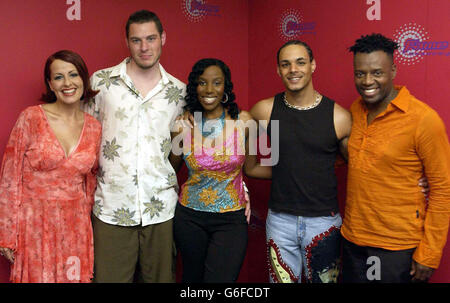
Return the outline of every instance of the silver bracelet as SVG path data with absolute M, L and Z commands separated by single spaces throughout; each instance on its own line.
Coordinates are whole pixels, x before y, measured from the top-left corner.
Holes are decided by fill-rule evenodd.
M 243 182 L 243 187 L 246 193 L 249 194 L 249 191 L 244 181 Z

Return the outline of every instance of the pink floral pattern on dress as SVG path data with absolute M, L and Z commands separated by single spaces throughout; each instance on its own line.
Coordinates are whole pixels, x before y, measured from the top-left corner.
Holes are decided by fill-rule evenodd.
M 66 155 L 49 124 L 41 106 L 31 106 L 24 110 L 19 117 L 12 131 L 4 153 L 0 177 L 0 247 L 12 248 L 15 252 L 15 261 L 11 268 L 11 282 L 38 282 L 51 283 L 90 282 L 93 271 L 93 239 L 91 221 L 91 212 L 96 184 L 96 174 L 101 135 L 101 124 L 91 116 L 86 114 L 83 128 L 78 144 L 70 154 Z

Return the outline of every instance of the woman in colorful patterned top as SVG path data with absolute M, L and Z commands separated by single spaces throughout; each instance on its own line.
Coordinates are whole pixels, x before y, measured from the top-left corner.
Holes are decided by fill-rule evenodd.
M 41 99 L 48 104 L 27 107 L 20 115 L 12 131 L 4 153 L 0 177 L 0 253 L 11 262 L 11 282 L 90 282 L 93 271 L 93 241 L 90 217 L 96 183 L 96 172 L 101 134 L 101 125 L 93 117 L 81 111 L 80 106 L 81 100 L 86 100 L 98 93 L 91 89 L 86 65 L 78 54 L 64 50 L 54 54 L 47 59 L 44 72 L 44 80 L 47 90 Z
M 249 130 L 245 123 L 253 120 L 248 112 L 240 111 L 235 101 L 230 70 L 220 59 L 202 59 L 195 64 L 189 76 L 189 82 L 187 86 L 186 105 L 185 109 L 195 116 L 196 127 L 180 129 L 173 133 L 173 146 L 170 158 L 172 164 L 177 171 L 184 160 L 189 170 L 188 179 L 181 187 L 178 205 L 175 212 L 174 227 L 175 243 L 181 254 L 183 265 L 183 282 L 235 282 L 238 277 L 241 266 L 244 259 L 247 245 L 247 223 L 250 215 L 249 207 L 246 212 L 246 202 L 243 184 L 243 167 L 247 156 Z M 260 165 L 253 165 L 254 174 L 266 174 L 271 172 Z

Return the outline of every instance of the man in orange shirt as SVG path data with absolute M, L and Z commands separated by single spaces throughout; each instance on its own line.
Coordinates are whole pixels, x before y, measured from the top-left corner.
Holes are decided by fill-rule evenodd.
M 439 264 L 446 241 L 449 225 L 450 203 L 450 148 L 444 124 L 436 112 L 410 94 L 406 87 L 392 84 L 396 74 L 396 66 L 393 61 L 393 53 L 398 47 L 397 43 L 379 34 L 373 34 L 359 38 L 349 50 L 354 53 L 354 77 L 356 88 L 361 97 L 352 104 L 351 109 L 353 121 L 351 134 L 348 144 L 349 161 L 348 170 L 347 197 L 344 220 L 341 231 L 344 238 L 343 253 L 343 282 L 396 282 L 427 281 Z M 428 179 L 430 194 L 427 202 L 416 182 L 424 174 Z

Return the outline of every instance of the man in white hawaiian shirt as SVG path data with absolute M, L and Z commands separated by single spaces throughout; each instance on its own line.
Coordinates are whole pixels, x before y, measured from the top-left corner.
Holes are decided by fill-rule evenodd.
M 138 273 L 143 282 L 175 282 L 175 263 L 172 230 L 172 221 L 177 200 L 177 177 L 168 159 L 171 147 L 170 129 L 176 118 L 182 111 L 184 106 L 185 84 L 166 72 L 159 61 L 166 36 L 159 19 L 154 13 L 144 10 L 131 14 L 126 25 L 127 45 L 131 56 L 116 66 L 98 71 L 91 77 L 92 88 L 101 92 L 86 105 L 86 111 L 92 114 L 102 123 L 103 131 L 100 155 L 100 164 L 93 217 L 95 257 L 94 282 L 132 282 Z

